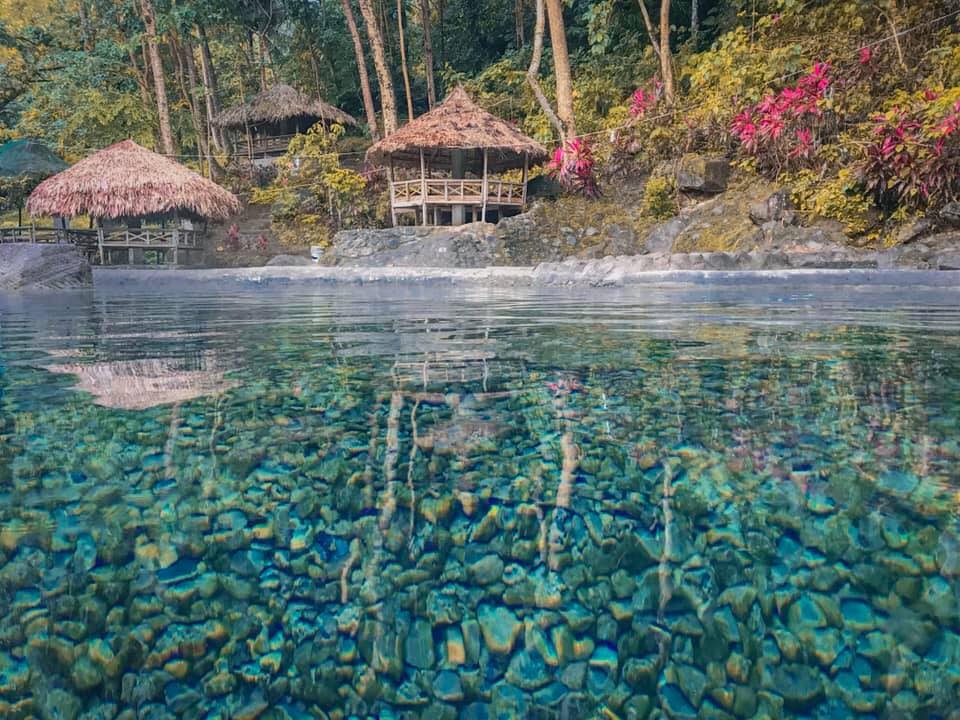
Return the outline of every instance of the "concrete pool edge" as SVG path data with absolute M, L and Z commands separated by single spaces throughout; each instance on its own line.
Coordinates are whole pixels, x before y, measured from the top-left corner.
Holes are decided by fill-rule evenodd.
M 486 285 L 496 287 L 619 287 L 666 283 L 766 284 L 771 283 L 810 284 L 927 286 L 960 288 L 960 270 L 884 269 L 863 268 L 829 269 L 691 270 L 638 270 L 601 260 L 574 264 L 552 263 L 531 267 L 494 266 L 482 268 L 385 267 L 379 268 L 305 266 L 283 266 L 221 269 L 177 269 L 94 268 L 94 284 L 98 286 L 156 285 L 188 285 L 213 283 L 223 285 L 342 284 L 347 285 L 379 284 Z

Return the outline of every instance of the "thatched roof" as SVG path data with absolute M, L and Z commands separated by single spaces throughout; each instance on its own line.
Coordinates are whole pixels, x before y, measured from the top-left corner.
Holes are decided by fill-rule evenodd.
M 441 104 L 372 146 L 367 153 L 368 160 L 377 164 L 386 164 L 392 155 L 393 162 L 402 165 L 419 166 L 419 153 L 422 148 L 427 154 L 427 162 L 434 168 L 450 167 L 450 150 L 461 149 L 467 151 L 467 168 L 475 172 L 483 170 L 482 150 L 487 149 L 491 171 L 522 167 L 525 153 L 533 164 L 549 158 L 548 150 L 536 141 L 524 135 L 511 124 L 479 107 L 459 85 Z
M 242 210 L 240 202 L 232 193 L 176 162 L 143 148 L 130 139 L 101 150 L 64 171 L 42 182 L 27 199 L 27 210 L 34 215 L 71 217 L 82 214 L 101 219 L 113 219 L 177 213 L 212 219 L 223 219 Z
M 39 178 L 50 176 L 67 168 L 68 164 L 46 146 L 37 140 L 27 139 L 11 140 L 0 147 L 0 177 L 19 177 L 23 176 Z
M 309 98 L 288 85 L 278 84 L 254 97 L 249 101 L 224 110 L 213 120 L 218 126 L 229 128 L 241 128 L 248 124 L 269 123 L 300 117 L 335 122 L 345 125 L 357 126 L 357 122 L 352 116 L 322 100 Z

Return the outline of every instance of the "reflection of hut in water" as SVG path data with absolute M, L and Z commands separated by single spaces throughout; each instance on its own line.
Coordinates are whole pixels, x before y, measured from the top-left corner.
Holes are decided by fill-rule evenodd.
M 225 378 L 225 369 L 219 367 L 213 356 L 204 356 L 199 363 L 192 363 L 193 367 L 183 361 L 167 358 L 114 361 L 88 364 L 70 363 L 49 365 L 44 368 L 54 373 L 75 375 L 78 379 L 75 389 L 88 392 L 95 397 L 95 404 L 110 408 L 140 410 L 161 405 L 179 403 L 224 392 L 238 386 L 239 382 Z
M 357 126 L 357 121 L 352 116 L 322 100 L 309 98 L 287 84 L 279 84 L 260 93 L 248 101 L 225 110 L 216 117 L 215 123 L 223 128 L 244 133 L 246 139 L 248 160 L 269 163 L 285 153 L 294 135 L 305 132 L 318 122 L 328 125 L 335 123 L 347 126 Z
M 96 234 L 87 248 L 92 258 L 98 256 L 101 263 L 109 263 L 115 254 L 132 264 L 148 255 L 177 264 L 180 258 L 201 249 L 201 234 L 194 226 L 194 221 L 211 219 L 222 220 L 240 211 L 242 205 L 233 194 L 177 162 L 145 149 L 131 140 L 126 140 L 99 151 L 68 169 L 46 180 L 35 189 L 27 201 L 27 209 L 33 215 L 67 218 L 85 214 L 97 222 Z

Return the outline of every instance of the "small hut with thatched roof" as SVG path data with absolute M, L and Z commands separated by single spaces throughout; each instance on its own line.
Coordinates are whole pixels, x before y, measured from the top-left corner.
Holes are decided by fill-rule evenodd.
M 193 221 L 222 220 L 241 211 L 241 203 L 232 193 L 176 162 L 143 148 L 130 139 L 99 151 L 68 169 L 42 182 L 27 199 L 27 209 L 34 216 L 74 217 L 85 214 L 97 223 L 95 248 L 101 263 L 108 263 L 117 252 L 128 262 L 147 259 L 148 253 L 159 261 L 178 263 L 179 254 L 201 249 L 199 232 L 193 226 Z
M 21 210 L 27 195 L 40 181 L 67 168 L 68 164 L 45 145 L 35 139 L 19 139 L 10 141 L 0 146 L 0 202 L 11 206 L 15 205 L 18 211 L 17 228 L 0 228 L 0 241 L 7 239 L 22 239 L 29 236 L 34 229 L 22 227 Z
M 352 116 L 320 99 L 311 99 L 288 85 L 278 84 L 245 102 L 222 111 L 213 121 L 221 127 L 245 133 L 249 160 L 267 159 L 281 155 L 285 152 L 293 135 L 306 131 L 317 122 L 332 123 L 353 126 L 359 124 Z
M 509 123 L 480 108 L 459 85 L 441 104 L 372 146 L 366 155 L 369 161 L 389 167 L 392 215 L 395 226 L 400 214 L 411 214 L 423 224 L 463 224 L 469 214 L 473 220 L 487 220 L 492 214 L 499 218 L 522 210 L 526 202 L 526 188 L 530 163 L 540 163 L 550 155 L 545 147 L 520 132 Z M 507 170 L 522 169 L 521 182 L 512 182 L 494 176 Z M 414 178 L 396 180 L 396 168 L 413 170 Z

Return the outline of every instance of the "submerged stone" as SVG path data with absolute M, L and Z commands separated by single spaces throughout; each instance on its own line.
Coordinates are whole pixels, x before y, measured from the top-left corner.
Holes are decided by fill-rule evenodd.
M 477 617 L 484 640 L 488 649 L 492 652 L 498 654 L 508 654 L 512 651 L 514 643 L 522 630 L 522 624 L 511 610 L 501 606 L 481 605 L 477 611 Z

